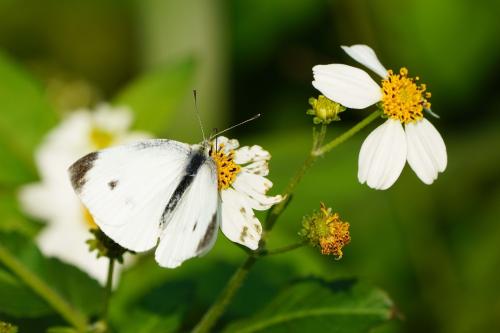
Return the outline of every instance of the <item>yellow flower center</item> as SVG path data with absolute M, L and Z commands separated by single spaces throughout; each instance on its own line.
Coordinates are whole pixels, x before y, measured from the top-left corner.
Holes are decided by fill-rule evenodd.
M 239 165 L 234 162 L 234 150 L 230 150 L 229 154 L 225 154 L 223 150 L 224 146 L 225 145 L 221 144 L 218 149 L 218 151 L 216 147 L 212 147 L 210 155 L 216 163 L 218 176 L 218 189 L 221 190 L 227 189 L 234 181 L 236 177 L 236 175 L 240 172 L 241 168 Z
M 83 211 L 83 215 L 86 226 L 90 228 L 90 229 L 94 229 L 98 227 L 95 222 L 92 216 L 88 210 L 84 207 L 82 206 Z
M 428 100 L 431 96 L 430 92 L 426 92 L 426 84 L 415 84 L 419 80 L 418 76 L 414 79 L 408 77 L 408 70 L 404 67 L 400 69 L 399 74 L 394 74 L 392 70 L 388 70 L 388 77 L 382 81 L 382 104 L 384 112 L 390 118 L 398 120 L 405 124 L 422 119 L 424 114 L 422 112 L 424 108 L 429 109 L 431 105 Z
M 114 140 L 114 135 L 111 133 L 105 130 L 101 129 L 97 127 L 93 127 L 90 132 L 89 135 L 91 144 L 97 149 L 102 149 L 107 147 L 111 145 Z

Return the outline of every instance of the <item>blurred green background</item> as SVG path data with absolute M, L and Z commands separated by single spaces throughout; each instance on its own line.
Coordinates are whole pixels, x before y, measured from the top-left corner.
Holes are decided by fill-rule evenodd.
M 442 119 L 431 119 L 448 145 L 448 168 L 431 187 L 422 184 L 408 166 L 390 191 L 375 191 L 357 182 L 357 156 L 361 143 L 376 123 L 320 160 L 300 185 L 291 205 L 272 233 L 271 247 L 295 242 L 302 217 L 318 207 L 323 200 L 351 223 L 352 241 L 339 263 L 308 248 L 263 260 L 257 266 L 226 315 L 225 320 L 251 314 L 260 308 L 290 276 L 357 277 L 379 286 L 389 293 L 402 316 L 381 328 L 380 332 L 434 332 L 455 333 L 500 331 L 500 203 L 500 85 L 498 81 L 500 69 L 500 2 L 491 0 L 331 1 L 309 0 L 242 0 L 238 1 L 110 0 L 63 1 L 1 0 L 0 5 L 0 166 L 0 230 L 17 232 L 25 236 L 34 236 L 40 225 L 20 215 L 14 194 L 18 185 L 38 179 L 31 155 L 45 133 L 68 111 L 104 100 L 130 104 L 137 110 L 137 128 L 153 131 L 156 135 L 194 143 L 202 138 L 193 112 L 192 87 L 198 90 L 198 104 L 207 128 L 222 128 L 261 112 L 263 117 L 230 133 L 244 144 L 260 144 L 273 154 L 270 178 L 275 184 L 272 193 L 280 192 L 308 152 L 312 120 L 305 115 L 308 98 L 318 94 L 311 85 L 313 64 L 337 62 L 354 64 L 338 46 L 362 43 L 372 46 L 386 68 L 408 67 L 411 75 L 418 75 L 432 93 L 432 108 Z M 162 270 L 148 257 L 125 274 L 116 296 L 115 318 L 121 316 L 119 309 L 133 303 L 170 315 L 179 309 L 175 298 L 193 299 L 188 313 L 196 317 L 213 300 L 245 253 L 220 236 L 215 250 L 202 259 L 189 260 L 177 271 Z M 343 131 L 366 115 L 367 110 L 350 110 L 342 114 L 343 121 L 330 126 L 329 138 Z M 7 314 L 6 318 L 25 328 L 57 321 L 53 315 L 21 320 Z M 141 312 L 129 316 L 141 320 Z

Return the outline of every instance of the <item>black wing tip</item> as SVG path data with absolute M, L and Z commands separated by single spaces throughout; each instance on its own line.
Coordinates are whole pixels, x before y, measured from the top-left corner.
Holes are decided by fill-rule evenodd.
M 71 165 L 68 170 L 72 186 L 77 193 L 79 193 L 86 182 L 86 178 L 85 177 L 89 170 L 93 168 L 94 162 L 98 157 L 99 152 L 93 152 L 84 156 Z

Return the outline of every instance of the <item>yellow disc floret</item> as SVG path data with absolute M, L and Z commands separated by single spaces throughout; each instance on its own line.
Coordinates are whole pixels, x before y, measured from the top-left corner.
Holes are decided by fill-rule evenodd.
M 109 146 L 113 143 L 114 139 L 114 135 L 111 133 L 105 130 L 101 129 L 97 127 L 93 127 L 90 132 L 89 134 L 89 138 L 92 145 L 97 149 L 101 149 L 105 148 Z
M 227 189 L 234 181 L 241 168 L 239 165 L 234 162 L 234 150 L 231 150 L 227 155 L 224 151 L 224 146 L 222 143 L 218 148 L 213 147 L 210 154 L 215 162 L 217 167 L 218 181 L 218 189 L 221 190 Z
M 394 74 L 392 70 L 388 70 L 388 75 L 386 79 L 382 80 L 382 104 L 384 112 L 390 118 L 398 120 L 405 124 L 422 119 L 424 108 L 429 109 L 431 105 L 428 101 L 431 95 L 429 92 L 426 92 L 426 84 L 415 84 L 419 80 L 418 76 L 414 79 L 408 77 L 408 70 L 404 67 L 400 69 L 399 74 Z

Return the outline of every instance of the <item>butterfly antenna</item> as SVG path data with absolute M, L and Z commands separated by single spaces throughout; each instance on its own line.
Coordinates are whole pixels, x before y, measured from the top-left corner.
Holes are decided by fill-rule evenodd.
M 216 153 L 218 150 L 217 136 L 215 136 L 215 141 Z M 217 133 L 217 128 L 214 128 L 214 131 L 212 132 Z
M 195 107 L 195 111 L 199 124 L 202 133 L 203 139 L 203 141 L 207 141 L 206 140 L 204 129 L 202 123 L 201 117 L 198 109 L 197 100 L 197 90 L 195 89 L 194 88 L 193 93 Z
M 246 120 L 234 125 L 219 132 L 213 135 L 212 137 L 216 137 L 221 134 L 226 132 L 239 126 L 254 120 L 260 117 L 262 115 L 260 114 L 256 114 L 256 115 Z

